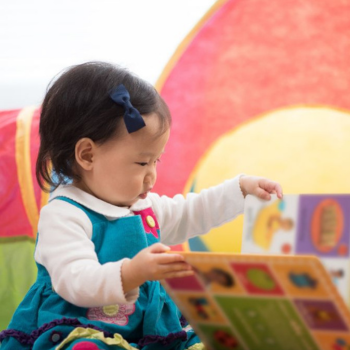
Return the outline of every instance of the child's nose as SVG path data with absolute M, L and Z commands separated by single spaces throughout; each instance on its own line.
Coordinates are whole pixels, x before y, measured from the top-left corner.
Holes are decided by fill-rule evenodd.
M 156 168 L 154 167 L 150 167 L 150 168 L 145 178 L 145 181 L 144 182 L 148 184 L 153 185 L 155 181 L 156 177 Z

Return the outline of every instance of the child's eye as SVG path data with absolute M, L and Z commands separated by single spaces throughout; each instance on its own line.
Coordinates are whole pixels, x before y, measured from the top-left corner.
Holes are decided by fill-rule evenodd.
M 149 164 L 148 162 L 137 162 L 135 163 L 141 166 L 145 166 Z M 157 159 L 153 162 L 155 164 L 161 161 L 159 158 Z

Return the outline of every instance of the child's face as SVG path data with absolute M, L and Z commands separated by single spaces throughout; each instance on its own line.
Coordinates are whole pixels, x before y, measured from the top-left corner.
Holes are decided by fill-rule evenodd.
M 122 135 L 112 139 L 101 145 L 95 145 L 92 161 L 92 167 L 91 171 L 83 172 L 81 184 L 82 189 L 111 204 L 119 206 L 130 206 L 140 199 L 145 199 L 148 193 L 155 184 L 157 175 L 156 167 L 168 141 L 169 135 L 169 130 L 159 136 L 158 132 L 159 128 L 159 121 L 157 115 L 151 115 L 144 118 L 146 126 L 136 132 L 129 134 L 125 131 Z

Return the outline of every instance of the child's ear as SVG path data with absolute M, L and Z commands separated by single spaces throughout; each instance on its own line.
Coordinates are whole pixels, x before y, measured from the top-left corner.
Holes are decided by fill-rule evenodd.
M 93 165 L 95 147 L 95 143 L 89 138 L 82 138 L 76 143 L 75 148 L 75 159 L 77 163 L 78 164 L 85 170 L 91 170 Z

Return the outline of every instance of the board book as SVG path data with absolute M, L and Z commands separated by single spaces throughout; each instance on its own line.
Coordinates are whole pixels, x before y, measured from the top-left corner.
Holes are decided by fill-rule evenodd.
M 185 259 L 194 268 L 194 275 L 182 278 L 166 279 L 162 283 L 185 317 L 205 345 L 207 350 L 335 350 L 350 350 L 350 313 L 343 299 L 338 292 L 328 273 L 319 259 L 313 256 L 285 256 L 233 254 L 217 253 L 175 252 L 184 255 Z
M 264 201 L 252 196 L 247 196 L 245 201 L 244 222 L 242 240 L 242 253 L 294 255 L 313 255 L 319 257 L 348 306 L 350 305 L 350 282 L 349 278 L 350 266 L 349 252 L 350 236 L 350 194 L 303 194 L 301 195 L 285 195 L 282 200 L 273 195 L 271 201 Z

